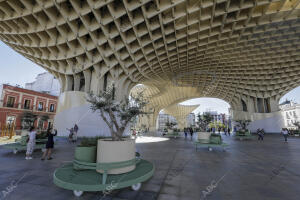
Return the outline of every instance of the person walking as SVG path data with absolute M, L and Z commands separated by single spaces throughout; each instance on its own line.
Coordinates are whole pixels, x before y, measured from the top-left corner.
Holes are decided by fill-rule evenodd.
M 75 122 L 74 129 L 73 127 L 74 131 L 73 139 L 76 143 L 77 139 L 77 135 L 79 128 L 77 124 Z
M 212 127 L 212 132 L 214 135 L 215 131 L 215 127 Z
M 45 160 L 46 155 L 47 157 L 47 159 L 50 160 L 52 159 L 51 154 L 52 154 L 52 150 L 54 147 L 54 141 L 53 137 L 57 135 L 57 131 L 56 129 L 52 130 L 52 128 L 49 128 L 47 131 L 47 137 L 48 139 L 46 145 L 46 150 L 43 155 L 41 159 L 41 160 Z
M 36 135 L 38 134 L 34 126 L 33 126 L 29 129 L 29 133 L 30 132 L 28 136 L 27 147 L 26 155 L 25 159 L 28 160 L 32 159 L 32 154 L 34 150 L 36 139 Z
M 264 134 L 263 130 L 259 129 L 257 131 L 258 136 L 258 140 L 262 140 L 262 142 L 264 138 Z
M 227 132 L 230 137 L 230 135 L 231 129 L 228 127 Z
M 135 140 L 137 137 L 136 129 L 133 129 L 132 131 L 132 135 L 134 138 Z
M 234 133 L 238 132 L 237 131 L 237 129 L 235 125 L 234 127 Z
M 287 142 L 288 134 L 288 130 L 283 128 L 282 127 L 282 132 L 281 133 L 283 134 L 285 141 L 286 142 Z
M 185 126 L 184 130 L 185 140 L 187 137 L 187 128 Z
M 193 138 L 193 129 L 190 127 L 189 129 L 191 137 L 191 141 Z

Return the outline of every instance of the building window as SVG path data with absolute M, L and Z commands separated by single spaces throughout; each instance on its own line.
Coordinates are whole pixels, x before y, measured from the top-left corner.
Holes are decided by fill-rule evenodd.
M 43 102 L 39 102 L 38 107 L 38 111 L 43 111 Z
M 8 97 L 7 103 L 7 107 L 14 107 L 15 99 L 15 97 Z
M 25 100 L 24 105 L 24 109 L 30 109 L 30 102 L 32 101 L 28 100 Z
M 51 104 L 50 107 L 49 111 L 52 112 L 54 112 L 54 104 Z

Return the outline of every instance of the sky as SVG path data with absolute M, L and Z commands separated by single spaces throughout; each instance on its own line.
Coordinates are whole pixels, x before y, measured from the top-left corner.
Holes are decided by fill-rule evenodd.
M 21 55 L 16 52 L 2 42 L 0 40 L 0 84 L 7 83 L 14 85 L 18 84 L 23 87 L 25 86 L 25 83 L 33 82 L 38 74 L 45 72 L 43 68 L 37 65 Z M 185 105 L 190 105 L 201 104 L 194 112 L 195 113 L 203 112 L 209 110 L 214 111 L 218 111 L 219 113 L 223 113 L 228 114 L 228 108 L 230 107 L 228 103 L 222 100 L 214 98 L 198 98 L 196 99 L 192 99 L 181 103 Z M 300 103 L 300 86 L 295 89 L 291 91 L 286 95 L 282 98 L 280 102 L 284 101 L 286 99 L 290 99 Z
M 222 113 L 229 114 L 228 110 L 230 107 L 230 105 L 226 102 L 223 100 L 215 98 L 197 98 L 189 100 L 188 100 L 181 103 L 183 105 L 193 105 L 200 104 L 200 106 L 192 112 L 196 114 L 201 113 L 208 111 L 217 111 L 218 113 Z
M 35 80 L 36 76 L 40 73 L 45 72 L 45 70 L 41 67 L 35 64 L 31 61 L 26 58 L 13 50 L 5 44 L 4 43 L 0 41 L 0 84 L 7 83 L 14 85 L 18 84 L 24 87 L 25 83 L 32 82 Z

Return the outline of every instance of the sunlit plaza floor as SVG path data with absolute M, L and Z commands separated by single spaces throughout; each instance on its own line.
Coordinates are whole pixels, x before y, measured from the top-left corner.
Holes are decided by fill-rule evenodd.
M 55 145 L 54 159 L 50 161 L 40 161 L 42 152 L 38 151 L 34 152 L 34 160 L 24 160 L 24 153 L 19 153 L 15 155 L 9 150 L 3 149 L 0 145 L 0 199 L 13 200 L 64 200 L 75 199 L 102 200 L 111 199 L 120 200 L 124 199 L 137 200 L 179 200 L 199 200 L 203 199 L 212 200 L 300 200 L 300 138 L 289 138 L 289 143 L 284 143 L 281 135 L 266 135 L 263 143 L 256 140 L 250 141 L 237 141 L 230 137 L 222 136 L 224 141 L 230 145 L 225 152 L 217 149 L 210 151 L 205 148 L 200 148 L 196 151 L 192 141 L 184 138 L 170 139 L 156 137 L 138 138 L 137 143 L 137 149 L 141 154 L 143 158 L 154 163 L 156 169 L 153 177 L 148 181 L 144 183 L 140 191 L 135 192 L 128 188 L 116 191 L 102 198 L 102 192 L 86 192 L 80 197 L 74 197 L 72 192 L 59 188 L 53 184 L 52 176 L 55 169 L 72 160 L 75 145 L 68 143 L 66 139 L 59 138 Z

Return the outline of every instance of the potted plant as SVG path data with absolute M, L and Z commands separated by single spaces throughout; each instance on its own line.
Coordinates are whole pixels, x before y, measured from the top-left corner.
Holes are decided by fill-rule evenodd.
M 107 125 L 110 131 L 112 137 L 109 139 L 99 139 L 97 146 L 97 159 L 96 159 L 98 163 L 109 163 L 127 161 L 135 159 L 135 140 L 128 138 L 123 137 L 125 131 L 128 126 L 130 121 L 137 116 L 141 114 L 145 114 L 144 109 L 147 103 L 143 97 L 142 92 L 132 95 L 128 98 L 124 98 L 124 100 L 120 101 L 115 100 L 115 89 L 113 85 L 105 90 L 107 91 L 103 91 L 98 95 L 90 94 L 87 101 L 91 103 L 91 108 L 93 112 L 98 112 L 103 120 Z M 131 171 L 135 169 L 135 163 L 134 165 L 118 169 L 108 170 L 107 174 L 116 174 L 125 173 Z M 102 173 L 101 169 L 98 172 Z
M 74 153 L 75 160 L 83 162 L 95 163 L 96 161 L 96 157 L 97 143 L 98 137 L 94 138 L 84 138 L 82 139 L 80 144 L 75 148 L 75 155 Z
M 167 127 L 167 131 L 168 133 L 172 133 L 173 132 L 175 128 L 174 127 L 178 124 L 175 122 L 166 122 L 165 125 Z
M 198 119 L 197 122 L 198 125 L 200 130 L 198 134 L 198 140 L 202 142 L 203 143 L 209 143 L 210 141 L 210 139 L 211 133 L 206 131 L 208 126 L 209 126 L 213 119 L 213 116 L 209 113 L 206 112 L 201 115 L 200 112 L 197 116 Z
M 300 132 L 300 122 L 296 121 L 298 122 L 294 122 L 293 125 L 297 127 L 295 131 L 294 130 L 294 135 L 297 136 L 299 136 Z
M 248 132 L 247 126 L 248 128 L 248 126 L 251 122 L 251 120 L 237 120 L 236 122 L 238 123 L 237 126 L 239 129 L 236 133 L 236 135 L 242 135 L 240 134 L 245 135 L 246 133 L 247 132 Z
M 208 126 L 213 120 L 213 116 L 209 113 L 206 112 L 201 115 L 200 113 L 198 113 L 197 118 L 197 123 L 202 132 L 205 132 L 206 131 Z

